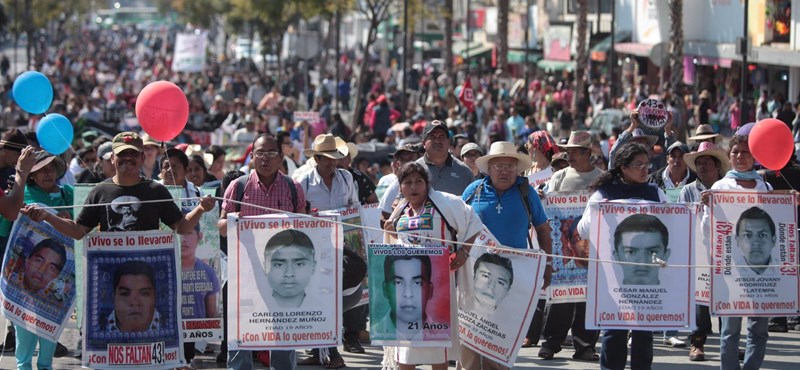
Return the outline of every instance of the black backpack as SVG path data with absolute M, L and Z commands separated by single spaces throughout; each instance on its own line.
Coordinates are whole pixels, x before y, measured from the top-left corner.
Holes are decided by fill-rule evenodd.
M 237 203 L 235 203 L 235 211 L 240 213 L 241 207 L 241 202 L 243 198 L 244 189 L 247 181 L 250 175 L 243 175 L 235 180 L 236 192 L 235 194 Z M 292 179 L 285 175 L 279 174 L 286 182 L 290 190 L 291 194 L 293 208 L 291 209 L 293 213 L 297 208 L 297 190 Z

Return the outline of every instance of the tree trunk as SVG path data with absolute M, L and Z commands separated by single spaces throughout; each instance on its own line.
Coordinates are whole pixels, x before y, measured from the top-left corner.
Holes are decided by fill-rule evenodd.
M 577 24 L 577 49 L 575 75 L 576 81 L 576 90 L 574 96 L 575 101 L 574 103 L 575 107 L 586 107 L 577 103 L 581 99 L 586 99 L 585 92 L 585 82 L 584 78 L 586 69 L 588 67 L 587 48 L 586 41 L 587 37 L 587 24 L 588 0 L 576 0 L 578 17 Z M 576 117 L 585 117 L 584 113 L 574 110 Z M 578 127 L 584 128 L 585 122 L 580 122 Z
M 31 16 L 31 4 L 32 0 L 25 0 L 24 5 L 24 9 L 23 18 L 25 21 L 25 27 L 27 36 L 26 51 L 26 65 L 25 70 L 28 70 L 31 66 L 31 50 L 33 45 L 36 41 L 34 35 L 34 28 Z
M 370 63 L 370 51 L 369 51 L 375 40 L 377 35 L 377 29 L 380 23 L 373 20 L 370 25 L 367 38 L 364 49 L 364 55 L 360 64 L 357 82 L 357 91 L 355 105 L 353 110 L 352 125 L 353 130 L 363 125 L 363 113 L 362 111 L 365 105 L 366 96 L 369 89 L 368 73 L 367 73 Z
M 509 7 L 510 9 L 509 0 L 498 0 L 498 24 L 496 52 L 497 55 L 496 60 L 497 61 L 496 68 L 504 74 L 507 72 L 508 39 Z
M 683 76 L 684 72 L 683 65 L 683 40 L 684 38 L 682 24 L 682 8 L 683 0 L 670 0 L 669 5 L 671 22 L 670 35 L 671 39 L 670 64 L 671 73 L 670 84 L 673 106 L 680 111 L 680 122 L 675 122 L 677 138 L 685 142 L 687 130 L 688 114 L 685 109 L 684 98 Z
M 454 59 L 452 47 L 453 47 L 453 0 L 444 0 L 444 29 L 445 37 L 444 42 L 445 46 L 444 53 L 444 72 L 448 77 L 450 85 L 452 86 L 456 83 L 454 73 L 454 66 L 453 59 Z

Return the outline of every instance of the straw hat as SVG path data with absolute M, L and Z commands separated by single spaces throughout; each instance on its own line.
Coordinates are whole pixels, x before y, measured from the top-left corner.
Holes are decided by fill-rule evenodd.
M 312 157 L 316 155 L 320 155 L 334 159 L 340 159 L 348 155 L 349 150 L 346 143 L 341 139 L 330 134 L 322 134 L 317 136 L 312 144 L 312 148 L 304 150 L 304 155 L 307 157 Z
M 592 138 L 590 133 L 586 131 L 572 131 L 566 144 L 558 145 L 561 149 L 572 148 L 584 148 L 591 149 L 592 143 Z
M 697 152 L 688 153 L 684 155 L 684 160 L 686 164 L 692 171 L 697 172 L 696 165 L 696 159 L 702 156 L 712 156 L 718 159 L 720 163 L 720 176 L 724 176 L 729 169 L 729 160 L 726 151 L 718 147 L 714 143 L 708 142 L 704 142 L 700 144 Z
M 521 172 L 527 169 L 532 165 L 532 161 L 528 155 L 517 152 L 516 147 L 513 142 L 499 141 L 492 144 L 487 155 L 481 157 L 476 160 L 476 164 L 480 171 L 484 173 L 488 173 L 488 167 L 489 161 L 495 158 L 514 158 L 518 160 L 518 171 Z
M 347 142 L 346 145 L 348 150 L 348 154 L 351 159 L 355 159 L 357 156 L 359 152 L 357 144 L 351 142 Z
M 695 136 L 688 137 L 688 140 L 692 140 L 696 141 L 703 140 L 712 139 L 716 140 L 720 135 L 715 133 L 711 125 L 707 124 L 697 125 Z
M 58 156 L 51 155 L 44 151 L 41 151 L 36 157 L 36 161 L 34 165 L 31 170 L 31 173 L 35 173 L 48 165 L 48 164 L 53 163 L 55 168 L 55 178 L 58 179 L 64 175 L 66 171 L 66 164 L 64 160 Z
M 649 135 L 645 133 L 642 129 L 638 128 L 637 128 L 633 131 L 632 135 L 632 139 L 643 138 L 645 138 L 648 142 L 649 149 L 650 148 L 652 148 L 658 140 L 658 137 L 654 135 Z

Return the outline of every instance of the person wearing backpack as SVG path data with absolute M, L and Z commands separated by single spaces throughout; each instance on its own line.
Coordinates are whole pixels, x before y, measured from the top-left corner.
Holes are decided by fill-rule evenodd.
M 259 207 L 267 207 L 274 209 L 278 209 L 285 212 L 306 213 L 305 193 L 299 183 L 286 176 L 279 171 L 283 157 L 281 147 L 274 136 L 267 134 L 261 134 L 255 140 L 252 146 L 251 159 L 254 163 L 253 170 L 249 175 L 245 175 L 230 183 L 225 192 L 223 198 L 222 210 L 218 224 L 220 235 L 227 236 L 227 214 L 237 212 L 242 216 L 252 216 L 272 213 Z M 296 368 L 296 354 L 294 350 L 271 351 L 270 361 L 272 369 L 286 369 L 290 370 Z M 230 351 L 228 355 L 227 368 L 237 370 L 253 370 L 253 363 L 251 351 Z
M 506 141 L 492 143 L 487 155 L 477 159 L 476 163 L 480 171 L 488 176 L 472 183 L 463 191 L 462 200 L 473 208 L 488 229 L 497 239 L 504 246 L 522 249 L 534 249 L 530 231 L 531 226 L 535 229 L 538 247 L 550 255 L 552 248 L 551 230 L 538 195 L 526 178 L 519 174 L 531 166 L 530 156 L 517 152 L 514 143 Z M 500 365 L 466 347 L 461 347 L 460 366 L 465 369 L 506 369 Z M 548 257 L 544 277 L 543 290 L 549 285 L 552 272 L 552 258 Z

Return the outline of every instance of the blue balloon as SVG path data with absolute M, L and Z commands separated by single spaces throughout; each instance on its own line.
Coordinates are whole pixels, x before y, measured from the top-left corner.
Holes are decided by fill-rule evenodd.
M 74 131 L 70 120 L 61 114 L 48 114 L 38 122 L 36 134 L 38 140 L 41 147 L 48 152 L 54 155 L 59 155 L 66 151 L 70 146 L 74 136 Z
M 34 71 L 27 71 L 18 76 L 14 82 L 12 89 L 12 95 L 16 103 L 25 111 L 34 114 L 42 114 L 48 110 L 53 100 L 53 87 L 49 80 L 44 74 Z

